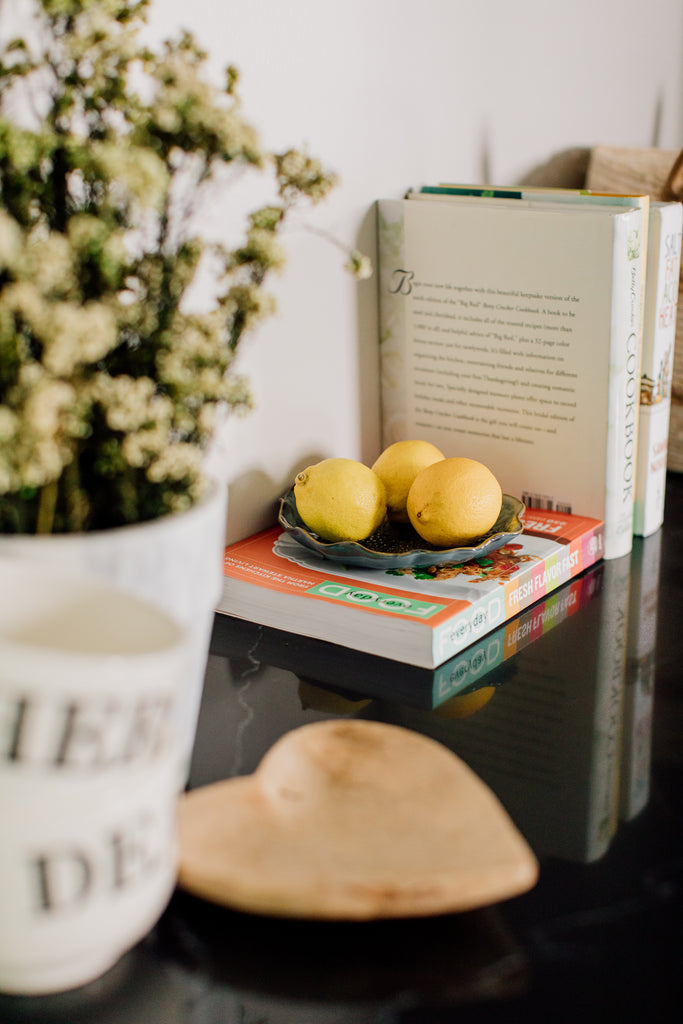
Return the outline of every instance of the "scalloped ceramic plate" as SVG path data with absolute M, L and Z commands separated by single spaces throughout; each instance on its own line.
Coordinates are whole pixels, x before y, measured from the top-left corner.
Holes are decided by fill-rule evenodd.
M 406 568 L 429 565 L 456 564 L 484 556 L 498 549 L 522 532 L 525 506 L 519 499 L 503 494 L 501 513 L 492 529 L 474 545 L 445 549 L 428 547 L 410 525 L 385 523 L 364 542 L 325 542 L 305 526 L 298 513 L 292 488 L 283 495 L 280 501 L 279 522 L 298 543 L 325 558 L 348 565 L 381 569 Z

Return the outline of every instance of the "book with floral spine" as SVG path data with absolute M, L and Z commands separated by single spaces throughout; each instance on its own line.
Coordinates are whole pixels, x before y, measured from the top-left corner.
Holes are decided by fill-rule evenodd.
M 468 562 L 404 569 L 348 567 L 304 548 L 291 534 L 276 526 L 227 547 L 224 558 L 224 588 L 217 610 L 244 619 L 414 665 L 435 668 L 592 565 L 604 556 L 604 525 L 600 520 L 540 509 L 526 511 L 523 532 L 492 553 Z
M 681 234 L 683 227 L 683 206 L 678 202 L 665 202 L 652 201 L 650 205 L 640 392 L 634 516 L 634 534 L 648 537 L 661 526 L 663 521 L 672 389 L 672 381 L 681 259 Z

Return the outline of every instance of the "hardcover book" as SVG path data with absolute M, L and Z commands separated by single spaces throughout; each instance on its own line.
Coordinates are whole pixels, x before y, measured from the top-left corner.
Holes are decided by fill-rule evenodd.
M 637 417 L 637 397 L 643 316 L 644 206 L 609 202 L 572 203 L 530 198 L 441 195 L 378 202 L 382 440 L 384 447 L 403 438 L 420 437 L 432 442 L 447 455 L 466 454 L 489 465 L 507 493 L 516 494 L 530 506 L 594 517 L 605 522 L 605 558 L 627 554 L 632 544 Z
M 604 525 L 600 520 L 537 508 L 526 512 L 523 532 L 491 554 L 465 563 L 406 569 L 350 568 L 309 551 L 278 526 L 226 547 L 224 559 L 224 588 L 217 610 L 241 618 L 414 665 L 435 668 L 604 557 Z
M 638 440 L 634 518 L 634 534 L 647 537 L 657 530 L 663 523 L 674 354 L 681 259 L 681 235 L 683 223 L 683 206 L 679 203 L 652 202 L 650 206 L 643 337 L 641 365 Z
M 407 198 L 486 197 L 558 202 L 640 206 L 647 227 L 641 240 L 648 253 L 644 262 L 645 284 L 643 302 L 642 336 L 633 531 L 635 535 L 647 536 L 656 531 L 663 522 L 673 367 L 676 332 L 683 212 L 682 203 L 651 200 L 649 196 L 581 189 L 510 187 L 489 188 L 469 185 L 424 186 L 418 193 L 412 191 Z
M 654 199 L 682 199 L 678 187 L 681 180 L 680 151 L 663 149 L 656 147 L 625 147 L 598 145 L 591 149 L 584 182 L 591 189 L 607 189 L 624 193 L 635 190 L 647 193 Z M 669 429 L 667 445 L 667 466 L 670 471 L 683 472 L 683 317 L 678 316 L 676 326 L 676 335 L 671 372 L 672 386 Z M 683 291 L 683 280 L 679 280 L 678 292 L 679 300 Z

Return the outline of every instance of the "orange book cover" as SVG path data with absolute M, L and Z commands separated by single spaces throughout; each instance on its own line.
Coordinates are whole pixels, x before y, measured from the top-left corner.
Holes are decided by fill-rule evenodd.
M 328 560 L 307 549 L 278 525 L 226 547 L 224 558 L 224 589 L 217 611 L 417 665 L 435 667 L 594 564 L 603 556 L 603 524 L 600 520 L 537 509 L 527 513 L 523 532 L 494 552 L 468 562 L 408 569 L 363 569 Z

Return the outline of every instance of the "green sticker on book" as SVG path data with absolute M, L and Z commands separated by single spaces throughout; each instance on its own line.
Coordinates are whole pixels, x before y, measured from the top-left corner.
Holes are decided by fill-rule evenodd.
M 385 592 L 350 586 L 334 581 L 325 581 L 309 589 L 307 593 L 314 596 L 318 596 L 347 603 L 362 605 L 366 607 L 372 606 L 378 610 L 415 618 L 427 619 L 441 611 L 445 606 L 441 604 L 392 595 Z

